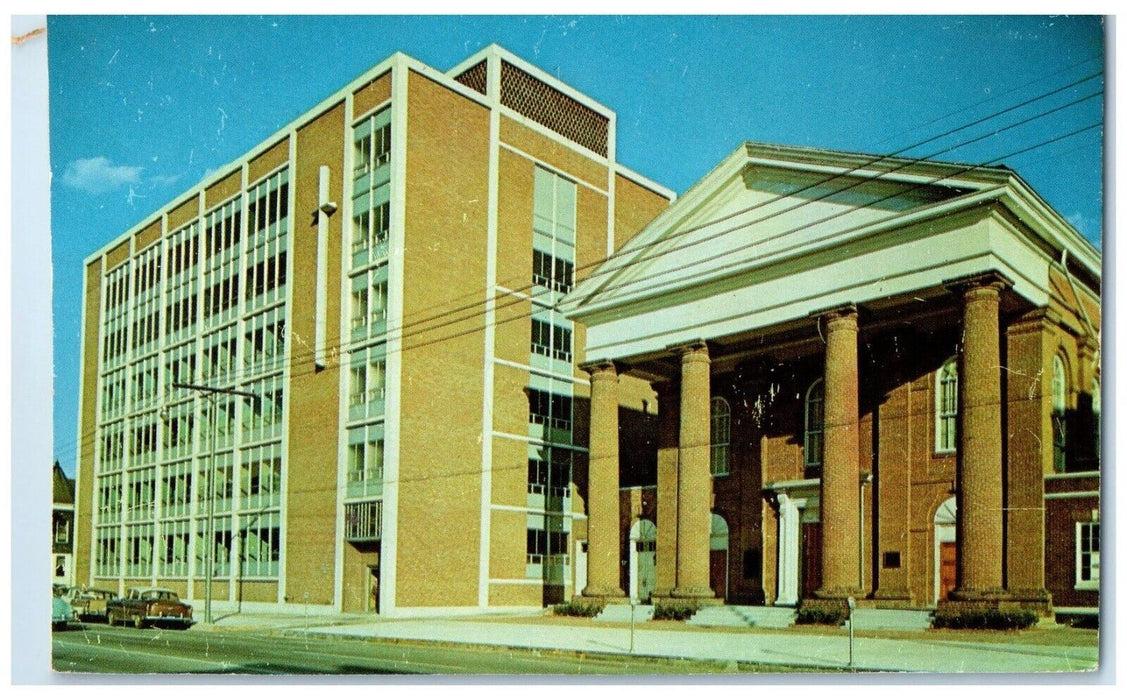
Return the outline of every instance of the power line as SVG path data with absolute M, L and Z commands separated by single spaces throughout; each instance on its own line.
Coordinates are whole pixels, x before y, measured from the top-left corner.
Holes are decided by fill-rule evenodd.
M 925 160 L 941 153 L 958 148 L 962 146 L 997 134 L 1014 127 L 1051 114 L 1100 94 L 1097 92 L 1064 105 L 1052 109 L 1003 128 L 996 131 L 936 152 L 926 157 L 902 162 L 900 166 L 888 171 L 862 179 L 846 187 L 827 193 L 821 197 L 803 202 L 782 212 L 777 212 L 771 215 L 752 222 L 731 229 L 723 230 L 704 239 L 699 239 L 671 250 L 680 250 L 710 240 L 721 235 L 725 235 L 734 231 L 743 229 L 750 225 L 761 222 L 823 198 L 842 192 L 865 183 L 880 179 L 884 175 Z M 400 334 L 399 338 L 394 338 L 395 329 L 386 332 L 387 337 L 383 339 L 377 339 L 373 342 L 373 346 L 385 345 L 394 340 L 402 340 L 413 335 L 420 335 L 434 332 L 444 327 L 454 324 L 475 319 L 482 315 L 482 312 L 476 312 L 413 332 L 406 332 L 407 328 L 425 323 L 429 320 L 438 320 L 455 312 L 457 309 L 428 318 L 415 321 L 409 324 L 404 324 L 399 330 Z M 941 137 L 961 130 L 967 126 L 982 123 L 987 120 L 1021 107 L 1032 103 L 1049 95 L 1055 94 L 1098 76 L 1097 73 L 1051 91 L 1041 96 L 1027 100 L 1018 105 L 998 111 L 994 114 L 975 121 L 966 126 L 950 130 L 938 136 L 919 142 L 920 144 L 929 142 Z M 714 225 L 719 221 L 727 220 L 742 213 L 749 211 L 764 205 L 760 203 L 717 219 L 706 222 L 697 226 L 677 231 L 674 236 L 682 236 L 705 227 Z M 490 301 L 496 302 L 496 300 L 506 296 L 511 297 L 497 309 L 503 309 L 518 303 L 524 303 L 526 299 L 511 299 L 512 295 L 508 295 L 504 293 L 498 293 L 490 300 L 480 300 L 468 307 L 462 308 L 473 308 L 486 305 Z M 769 201 L 777 201 L 787 196 L 792 196 L 797 193 L 816 186 L 820 184 L 841 178 L 847 173 L 856 171 L 866 166 L 856 166 L 845 173 L 833 175 L 824 179 L 819 183 L 805 187 L 795 192 L 780 195 Z M 289 367 L 296 367 L 299 361 L 313 357 L 313 350 L 303 354 L 291 354 Z M 466 335 L 467 332 L 461 332 L 453 335 L 431 341 L 402 348 L 404 350 L 420 347 L 433 343 Z M 222 375 L 225 379 L 236 381 L 242 378 L 246 378 L 252 370 L 244 370 Z M 601 264 L 625 253 L 632 253 L 632 251 L 620 251 L 602 260 L 591 263 L 578 268 L 580 270 Z M 619 273 L 630 265 L 645 262 L 647 260 L 637 260 L 605 271 L 609 273 Z M 494 322 L 498 324 L 510 322 L 529 316 L 535 312 L 529 312 Z M 334 353 L 343 348 L 343 342 L 325 349 Z M 873 163 L 890 158 L 890 156 L 882 156 L 869 161 Z M 311 372 L 291 374 L 291 378 L 305 376 Z M 960 173 L 968 171 L 978 167 L 984 167 L 984 164 L 963 169 Z M 476 332 L 488 327 L 488 324 L 480 329 L 472 329 L 468 332 Z M 526 300 L 534 303 L 536 294 Z M 75 442 L 76 448 L 79 443 L 84 444 L 82 438 Z M 914 144 L 902 150 L 906 150 L 920 145 Z M 1038 147 L 1052 141 L 1048 141 L 1030 148 Z M 639 280 L 629 281 L 628 284 L 636 284 Z M 535 287 L 535 285 L 526 285 L 526 289 Z M 601 291 L 605 291 L 617 288 L 609 287 Z M 1011 157 L 1016 154 L 1010 154 L 1001 158 Z M 1064 136 L 1070 136 L 1079 132 L 1073 132 Z M 709 261 L 706 259 L 693 264 Z M 1032 149 L 1023 149 L 1020 153 Z M 954 177 L 949 174 L 945 177 Z M 286 359 L 283 355 L 282 362 Z M 943 179 L 939 177 L 936 181 Z M 340 340 L 339 335 L 336 339 Z

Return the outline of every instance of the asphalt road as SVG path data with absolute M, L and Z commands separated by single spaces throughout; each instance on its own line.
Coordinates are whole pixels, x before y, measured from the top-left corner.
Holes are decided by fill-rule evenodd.
M 677 674 L 734 672 L 737 668 L 660 659 L 597 657 L 580 658 L 575 654 L 408 643 L 284 636 L 254 632 L 112 628 L 105 625 L 88 624 L 53 634 L 53 669 L 58 672 L 127 674 L 148 673 L 183 674 L 282 674 L 286 675 L 359 674 L 541 674 L 565 675 L 594 674 Z

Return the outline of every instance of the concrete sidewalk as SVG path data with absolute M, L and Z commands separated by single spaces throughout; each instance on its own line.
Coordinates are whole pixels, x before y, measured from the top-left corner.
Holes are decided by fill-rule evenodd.
M 532 616 L 404 619 L 384 619 L 366 615 L 279 616 L 262 614 L 220 615 L 213 625 L 197 624 L 196 629 L 252 629 L 360 638 L 466 644 L 618 655 L 631 653 L 643 656 L 757 664 L 773 664 L 820 669 L 847 669 L 849 664 L 849 635 L 792 628 L 785 631 L 724 630 L 693 628 L 671 629 L 669 624 L 640 623 L 631 637 L 630 625 L 592 623 L 585 619 L 566 620 Z M 948 635 L 932 640 L 890 634 L 884 639 L 871 633 L 854 638 L 854 668 L 864 671 L 902 671 L 944 673 L 1021 673 L 1087 671 L 1097 668 L 1098 650 L 1094 643 L 1089 646 L 1058 646 L 1015 642 L 1012 633 L 998 633 L 998 641 L 982 641 L 979 635 L 967 635 L 965 642 Z

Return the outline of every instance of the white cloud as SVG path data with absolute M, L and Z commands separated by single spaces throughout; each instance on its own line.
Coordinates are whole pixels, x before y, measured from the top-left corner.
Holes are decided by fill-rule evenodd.
M 108 192 L 127 184 L 138 184 L 143 168 L 134 166 L 115 165 L 103 155 L 91 158 L 75 160 L 67 165 L 62 177 L 63 184 L 93 194 L 100 194 Z

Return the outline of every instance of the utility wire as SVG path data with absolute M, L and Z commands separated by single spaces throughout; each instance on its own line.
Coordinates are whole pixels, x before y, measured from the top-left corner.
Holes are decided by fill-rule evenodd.
M 419 335 L 433 332 L 441 328 L 455 323 L 459 323 L 476 318 L 483 314 L 480 311 L 475 313 L 457 318 L 411 333 L 406 332 L 406 328 L 425 323 L 430 320 L 439 320 L 445 315 L 449 315 L 455 311 L 449 311 L 427 319 L 421 319 L 405 325 L 399 330 L 400 334 L 399 338 L 394 338 L 395 328 L 387 332 L 387 339 L 376 341 L 376 346 L 396 339 L 401 340 L 412 335 Z M 941 153 L 961 147 L 969 143 L 978 141 L 1014 127 L 1056 112 L 1078 103 L 1096 96 L 1101 93 L 1097 92 L 1064 105 L 1049 110 L 1045 112 L 1023 120 L 1017 123 L 1003 128 L 989 134 L 984 135 L 963 143 L 936 152 L 927 156 L 901 163 L 898 167 L 892 169 L 886 172 L 893 172 L 909 165 L 917 163 L 933 157 Z M 939 135 L 925 140 L 901 150 L 901 151 L 917 147 L 920 144 L 928 143 L 944 136 L 952 134 L 970 126 L 984 122 L 999 115 L 1004 114 L 1020 107 L 1025 106 L 1050 95 L 1058 93 L 1098 76 L 1100 74 L 1096 73 L 1074 82 L 1060 88 L 1057 88 L 1036 98 L 1032 98 L 1012 107 L 1001 110 L 987 117 L 985 117 L 962 127 L 950 130 Z M 680 230 L 674 235 L 682 236 L 705 227 L 714 225 L 719 221 L 728 220 L 738 215 L 762 206 L 765 203 L 760 203 L 749 207 L 745 210 L 738 211 L 717 219 L 706 222 L 698 226 L 687 229 Z M 799 206 L 804 206 L 808 203 L 842 192 L 867 182 L 879 179 L 883 174 L 878 174 L 859 181 L 839 190 L 829 192 L 821 197 L 801 203 L 790 209 L 791 211 Z M 754 221 L 749 224 L 742 224 L 738 227 L 731 229 L 721 231 L 703 240 L 699 239 L 691 242 L 690 245 L 697 245 L 707 240 L 738 230 L 743 229 L 750 225 L 764 221 L 774 216 L 778 216 L 781 212 L 776 212 L 770 216 Z M 843 177 L 847 173 L 841 173 L 826 178 L 819 183 L 807 186 L 795 192 L 780 195 L 767 203 L 771 201 L 776 201 L 787 196 L 792 196 L 797 193 L 824 183 L 832 181 Z M 577 269 L 577 271 L 589 268 L 603 263 L 627 252 L 631 253 L 635 251 L 627 251 L 623 250 L 603 260 L 597 261 L 583 266 Z M 313 357 L 313 351 L 301 355 L 295 354 L 290 354 L 290 359 L 293 360 L 290 366 L 296 366 L 298 361 Z M 497 310 L 503 309 L 518 303 L 523 303 L 526 301 L 536 301 L 534 298 L 524 299 L 519 298 L 515 300 L 510 300 L 502 304 Z M 230 380 L 237 380 L 249 375 L 250 370 L 243 370 L 227 375 Z M 498 321 L 498 323 L 502 323 L 514 321 L 532 314 L 526 313 L 514 317 L 508 318 Z M 622 272 L 629 264 L 625 264 L 608 270 L 608 272 L 615 273 Z M 333 353 L 341 349 L 343 344 L 326 348 L 326 352 Z M 890 158 L 890 156 L 881 156 L 870 161 L 870 163 L 875 163 Z M 485 300 L 479 300 L 472 305 L 472 307 L 478 307 L 483 306 L 488 302 Z M 494 297 L 493 301 L 504 296 L 512 296 L 505 293 L 501 293 Z M 846 172 L 854 172 L 864 167 L 862 164 Z M 635 264 L 644 262 L 648 262 L 648 258 L 631 262 Z M 980 165 L 965 169 L 960 172 L 966 172 L 977 167 L 985 167 Z M 524 289 L 533 288 L 536 285 L 527 285 Z M 460 333 L 450 337 L 459 337 L 466 333 Z M 678 250 L 690 246 L 686 245 L 672 250 Z M 635 284 L 639 280 L 634 280 L 629 284 Z M 1010 157 L 1016 154 L 1010 154 L 1002 158 Z M 605 288 L 601 291 L 606 291 L 614 288 Z M 402 349 L 409 349 L 416 346 L 407 347 Z M 947 177 L 955 177 L 948 173 Z M 303 374 L 293 376 L 304 376 Z M 1036 147 L 1045 144 L 1038 144 Z M 1074 134 L 1068 134 L 1067 137 Z

